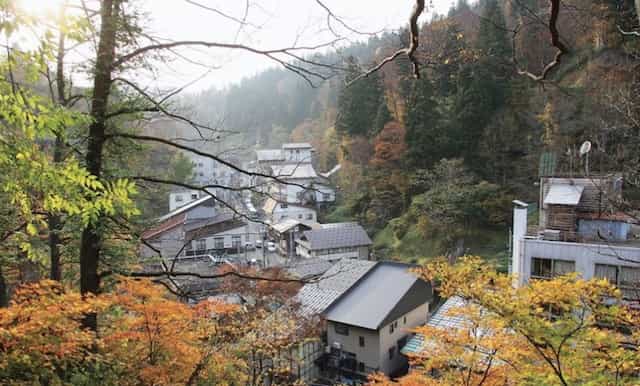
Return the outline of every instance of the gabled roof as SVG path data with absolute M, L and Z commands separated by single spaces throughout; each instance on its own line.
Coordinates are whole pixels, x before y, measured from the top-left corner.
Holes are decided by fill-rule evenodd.
M 364 229 L 359 224 L 354 225 L 333 227 L 320 229 L 316 229 L 304 232 L 301 240 L 308 243 L 310 250 L 315 250 L 346 247 L 368 246 L 372 244 L 371 240 Z
M 305 315 L 319 314 L 323 312 L 337 299 L 352 286 L 370 270 L 375 266 L 376 262 L 364 260 L 358 260 L 344 259 L 334 264 L 331 268 L 327 270 L 317 282 L 308 283 L 303 286 L 296 296 L 295 301 L 300 303 L 302 313 Z
M 294 163 L 292 164 L 274 165 L 271 167 L 273 172 L 273 176 L 278 177 L 285 180 L 290 179 L 318 178 L 318 176 L 313 167 L 310 163 Z
M 419 306 L 428 302 L 432 299 L 432 292 L 431 285 L 408 271 L 412 267 L 406 264 L 393 262 L 378 262 L 375 267 L 371 270 L 329 307 L 325 312 L 326 320 L 373 330 L 377 330 L 404 315 Z
M 152 239 L 157 236 L 178 226 L 184 224 L 186 217 L 186 213 L 181 213 L 170 218 L 143 232 L 141 236 L 142 240 L 147 240 Z
M 183 213 L 193 208 L 203 204 L 214 198 L 210 195 L 207 195 L 178 208 L 158 218 L 158 221 L 161 222 L 179 214 Z
M 550 187 L 548 192 L 544 199 L 544 204 L 577 206 L 580 201 L 582 194 L 584 190 L 584 186 L 579 185 L 561 184 L 552 184 Z
M 282 149 L 300 149 L 313 148 L 311 144 L 309 143 L 285 143 L 282 145 Z
M 259 162 L 274 161 L 280 161 L 284 160 L 284 155 L 281 149 L 264 149 L 262 150 L 256 150 L 257 159 Z

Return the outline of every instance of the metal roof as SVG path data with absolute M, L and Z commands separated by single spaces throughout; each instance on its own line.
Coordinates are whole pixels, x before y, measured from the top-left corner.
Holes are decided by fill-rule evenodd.
M 161 222 L 166 220 L 174 216 L 182 213 L 187 211 L 208 201 L 214 198 L 210 195 L 206 195 L 203 197 L 198 199 L 178 208 L 173 211 L 166 214 L 158 218 L 157 221 Z
M 580 201 L 582 194 L 584 190 L 584 186 L 580 185 L 558 184 L 551 185 L 547 194 L 544 199 L 544 204 L 561 205 L 565 205 L 576 206 Z
M 265 149 L 261 150 L 256 150 L 256 153 L 258 161 L 280 161 L 284 160 L 284 155 L 281 149 Z
M 334 302 L 326 311 L 326 319 L 332 321 L 373 330 L 377 330 L 419 306 L 428 302 L 432 299 L 432 290 L 430 284 L 420 279 L 409 271 L 411 265 L 395 262 L 378 262 L 375 267 L 364 276 L 339 299 Z
M 278 177 L 282 179 L 290 179 L 313 178 L 317 178 L 318 176 L 313 166 L 309 163 L 298 163 L 294 164 L 272 165 L 273 176 Z
M 309 148 L 313 148 L 311 144 L 309 143 L 284 143 L 282 146 L 283 149 L 296 149 Z
M 335 223 L 332 223 L 320 224 L 320 228 L 325 229 L 342 228 L 347 227 L 358 226 L 360 225 L 356 222 L 339 222 Z
M 357 260 L 345 259 L 337 262 L 323 274 L 321 278 L 315 282 L 305 284 L 297 294 L 295 300 L 300 304 L 302 313 L 305 315 L 319 314 L 323 312 L 341 295 L 355 284 L 364 275 L 375 266 L 376 262 L 364 260 Z
M 359 225 L 355 224 L 350 226 L 343 226 L 311 230 L 304 232 L 301 238 L 302 242 L 308 241 L 309 249 L 316 250 L 345 247 L 366 246 L 373 244 L 371 240 L 364 229 Z

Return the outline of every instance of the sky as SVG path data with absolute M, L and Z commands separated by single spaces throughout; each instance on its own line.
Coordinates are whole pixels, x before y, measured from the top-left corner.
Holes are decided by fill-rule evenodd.
M 250 0 L 246 26 L 239 31 L 237 23 L 215 13 L 191 4 L 186 0 L 144 0 L 143 9 L 149 13 L 147 26 L 155 35 L 176 40 L 205 40 L 242 43 L 253 47 L 266 48 L 280 48 L 295 45 L 301 46 L 321 44 L 334 40 L 333 36 L 327 28 L 327 12 L 314 0 Z M 194 50 L 182 50 L 179 54 L 217 68 L 213 70 L 181 60 L 170 63 L 161 71 L 163 84 L 177 86 L 198 79 L 188 90 L 196 91 L 214 86 L 220 88 L 257 73 L 275 64 L 267 59 L 246 52 L 198 49 Z M 414 0 L 323 0 L 322 2 L 351 27 L 362 32 L 392 31 L 406 24 L 413 6 Z M 246 4 L 245 0 L 192 0 L 198 3 L 221 11 L 238 19 L 242 19 Z M 421 21 L 428 20 L 434 12 L 446 13 L 454 1 L 450 0 L 428 0 L 428 13 L 423 14 Z M 338 44 L 346 44 L 350 41 L 365 39 L 369 36 L 351 33 L 334 21 L 331 26 L 349 39 Z
M 297 46 L 312 46 L 330 42 L 336 38 L 327 27 L 327 13 L 316 0 L 140 0 L 126 3 L 133 4 L 142 16 L 140 20 L 146 32 L 159 39 L 176 40 L 201 40 L 228 43 L 238 43 L 261 49 Z M 157 69 L 153 75 L 136 75 L 143 86 L 160 90 L 188 85 L 185 91 L 194 92 L 213 87 L 223 88 L 278 64 L 261 56 L 235 50 L 185 48 L 176 51 L 171 60 L 163 59 L 154 63 Z M 355 30 L 368 33 L 396 30 L 406 25 L 415 0 L 320 0 L 337 16 Z M 17 0 L 35 13 L 56 10 L 63 0 Z M 445 14 L 455 0 L 427 0 L 427 11 L 420 17 L 420 22 L 428 20 L 434 13 Z M 345 39 L 336 44 L 345 45 L 353 41 L 366 40 L 370 35 L 353 33 L 334 20 L 330 23 L 334 30 Z M 77 54 L 76 62 L 82 64 L 92 53 Z M 89 80 L 80 75 L 74 80 L 78 86 Z M 246 9 L 246 21 L 242 29 L 237 21 L 243 18 Z M 210 10 L 205 7 L 220 11 L 227 17 Z

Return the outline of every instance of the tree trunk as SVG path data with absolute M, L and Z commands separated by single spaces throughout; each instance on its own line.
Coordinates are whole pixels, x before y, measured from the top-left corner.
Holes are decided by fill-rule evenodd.
M 95 66 L 94 82 L 90 113 L 92 120 L 89 129 L 89 134 L 86 158 L 86 167 L 90 173 L 100 178 L 102 166 L 102 153 L 105 140 L 106 120 L 106 112 L 110 90 L 112 82 L 111 75 L 115 53 L 116 11 L 119 0 L 102 0 L 101 5 L 101 28 L 99 36 L 98 51 Z M 100 255 L 100 236 L 96 224 L 91 223 L 83 230 L 80 251 L 80 288 L 82 294 L 95 294 L 99 293 L 100 281 L 98 271 Z M 97 331 L 97 315 L 91 314 L 84 319 L 84 326 Z
M 61 257 L 60 245 L 61 241 L 60 233 L 63 223 L 61 216 L 54 214 L 49 214 L 48 218 L 50 257 L 50 279 L 58 281 L 62 280 Z M 56 80 L 57 96 L 51 96 L 54 102 L 62 106 L 67 106 L 67 99 L 65 95 L 64 61 L 65 55 L 65 29 L 63 25 L 66 7 L 63 3 L 60 8 L 59 19 L 59 36 L 56 60 Z M 60 163 L 63 159 L 64 141 L 63 143 L 62 133 L 57 133 L 54 146 L 53 161 L 54 164 Z
M 0 264 L 0 308 L 7 307 L 9 302 L 8 295 L 8 290 L 6 281 L 2 270 L 2 266 Z
M 635 0 L 636 15 L 638 19 L 639 27 L 640 25 L 640 0 Z

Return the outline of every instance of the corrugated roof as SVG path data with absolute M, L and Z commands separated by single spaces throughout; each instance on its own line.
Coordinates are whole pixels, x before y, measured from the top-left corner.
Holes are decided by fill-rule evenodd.
M 317 178 L 318 176 L 313 167 L 310 163 L 297 163 L 293 164 L 275 165 L 271 167 L 273 172 L 273 176 L 283 179 Z
M 256 153 L 258 161 L 280 161 L 284 160 L 284 155 L 281 149 L 265 149 L 261 150 L 256 150 Z
M 302 241 L 308 241 L 310 250 L 315 250 L 335 248 L 361 246 L 367 246 L 372 244 L 371 240 L 364 229 L 358 224 L 350 226 L 344 226 L 320 229 L 316 229 L 303 232 Z
M 286 143 L 282 145 L 283 150 L 284 149 L 294 149 L 309 148 L 313 148 L 311 144 L 309 143 Z
M 565 205 L 576 206 L 580 201 L 580 199 L 584 190 L 584 186 L 578 185 L 558 184 L 551 185 L 547 194 L 544 199 L 544 204 L 561 205 Z
M 356 260 L 346 259 L 338 262 L 328 269 L 317 282 L 308 283 L 303 286 L 296 296 L 295 300 L 300 304 L 302 313 L 305 315 L 319 314 L 323 312 L 341 295 L 355 284 L 364 275 L 375 266 L 376 262 L 363 260 Z
M 340 298 L 329 307 L 326 312 L 327 320 L 365 328 L 373 330 L 377 330 L 419 306 L 430 301 L 432 297 L 432 292 L 430 284 L 420 279 L 408 270 L 412 267 L 406 264 L 393 262 L 378 262 L 374 268 L 370 271 Z

